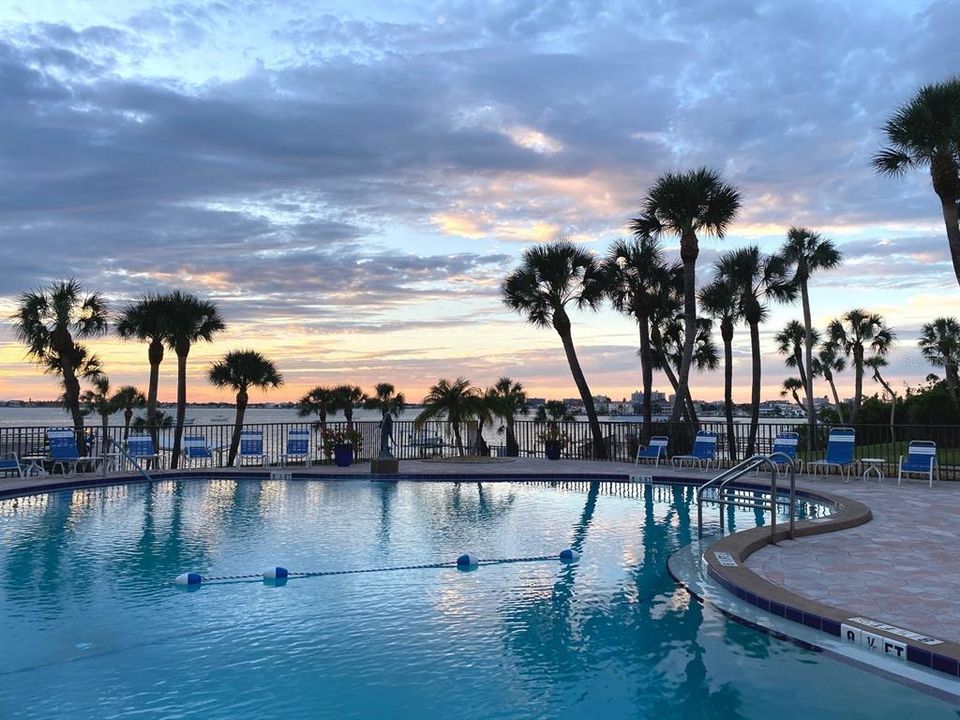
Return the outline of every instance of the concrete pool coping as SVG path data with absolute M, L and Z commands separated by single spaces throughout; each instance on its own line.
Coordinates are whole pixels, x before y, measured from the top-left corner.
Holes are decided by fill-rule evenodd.
M 732 594 L 760 609 L 839 638 L 853 631 L 857 635 L 850 642 L 860 644 L 871 638 L 889 653 L 902 653 L 904 660 L 960 679 L 960 643 L 940 639 L 935 646 L 917 640 L 923 633 L 912 633 L 894 624 L 863 617 L 864 613 L 851 611 L 804 596 L 773 581 L 743 564 L 752 554 L 769 546 L 770 529 L 764 526 L 734 533 L 719 539 L 704 556 L 709 576 Z M 399 477 L 371 476 L 367 464 L 342 468 L 322 466 L 283 468 L 192 468 L 151 473 L 154 481 L 211 477 L 260 479 L 272 472 L 293 473 L 293 479 L 312 479 L 442 481 L 523 481 L 548 475 L 559 480 L 625 482 L 632 476 L 677 484 L 698 485 L 710 478 L 716 471 L 674 470 L 626 463 L 518 458 L 500 462 L 470 464 L 438 461 L 403 461 Z M 800 480 L 798 495 L 834 506 L 837 511 L 828 517 L 796 522 L 796 538 L 801 539 L 851 529 L 870 522 L 874 515 L 866 503 L 813 486 Z M 145 482 L 145 478 L 127 473 L 16 478 L 0 481 L 0 499 L 59 490 Z M 744 481 L 737 484 L 749 489 L 769 490 L 769 483 Z M 781 523 L 776 532 L 777 542 L 787 537 L 787 527 Z M 956 568 L 930 568 L 930 572 L 956 572 Z M 903 492 L 916 493 L 919 487 L 904 487 Z M 960 483 L 953 494 L 960 496 Z M 723 563 L 715 553 L 722 553 Z

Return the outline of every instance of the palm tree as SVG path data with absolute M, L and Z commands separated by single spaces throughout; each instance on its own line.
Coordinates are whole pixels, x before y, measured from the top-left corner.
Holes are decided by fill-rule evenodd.
M 833 269 L 840 264 L 843 257 L 830 240 L 819 234 L 802 227 L 793 227 L 788 230 L 787 239 L 780 253 L 788 265 L 793 269 L 791 282 L 799 289 L 802 303 L 804 337 L 803 342 L 804 364 L 807 369 L 813 368 L 813 347 L 818 342 L 812 322 L 808 288 L 811 275 L 816 271 Z M 805 374 L 799 364 L 798 367 L 805 392 L 809 450 L 813 448 L 816 419 L 813 402 L 813 373 Z
M 732 376 L 733 365 L 732 344 L 735 326 L 742 318 L 737 287 L 722 277 L 718 277 L 701 290 L 699 298 L 703 310 L 715 320 L 719 321 L 721 336 L 724 347 L 724 398 L 726 429 L 730 459 L 736 461 L 737 457 L 735 425 L 733 417 Z
M 569 304 L 581 309 L 598 310 L 607 286 L 605 272 L 594 256 L 568 240 L 561 238 L 554 242 L 531 247 L 524 252 L 521 266 L 506 277 L 501 286 L 502 301 L 511 309 L 525 315 L 528 322 L 539 327 L 552 326 L 560 336 L 569 366 L 587 415 L 593 439 L 594 458 L 606 459 L 606 451 L 592 396 L 577 356 L 571 333 L 571 324 L 567 311 Z
M 783 381 L 780 396 L 785 397 L 789 394 L 791 394 L 796 405 L 802 409 L 805 409 L 805 405 L 798 395 L 798 391 L 804 388 L 804 384 L 801 379 L 794 377 L 788 377 Z
M 679 266 L 669 267 L 665 263 L 662 250 L 657 240 L 649 236 L 642 235 L 631 242 L 619 238 L 609 249 L 605 262 L 606 272 L 610 279 L 608 294 L 613 305 L 616 310 L 633 318 L 637 323 L 639 334 L 639 351 L 643 388 L 643 421 L 641 442 L 648 442 L 652 421 L 652 407 L 653 363 L 650 337 L 651 318 L 662 301 L 664 287 L 671 284 L 672 279 L 680 277 Z
M 154 428 L 164 429 L 173 427 L 173 416 L 167 413 L 162 410 L 158 409 L 155 414 L 155 424 L 151 424 L 149 418 L 142 416 L 136 416 L 131 423 L 131 429 L 139 431 L 148 430 Z
M 757 246 L 749 246 L 725 254 L 716 262 L 716 273 L 734 285 L 740 295 L 740 311 L 749 328 L 751 342 L 752 364 L 751 420 L 747 451 L 748 458 L 754 454 L 759 423 L 759 413 L 761 382 L 761 363 L 759 326 L 767 317 L 767 308 L 765 302 L 767 298 L 782 302 L 791 301 L 795 295 L 795 289 L 787 280 L 787 267 L 783 258 L 777 255 L 764 256 Z
M 336 400 L 333 389 L 322 386 L 317 386 L 312 389 L 299 400 L 297 405 L 298 417 L 307 417 L 315 413 L 318 418 L 315 426 L 320 432 L 322 436 L 325 431 L 328 414 L 336 412 Z
M 946 81 L 922 86 L 913 98 L 898 108 L 882 128 L 890 145 L 873 157 L 873 166 L 880 174 L 900 176 L 908 169 L 929 167 L 933 190 L 939 197 L 955 274 L 960 283 L 960 188 L 960 92 L 960 76 Z
M 259 388 L 265 391 L 269 388 L 277 388 L 282 384 L 283 380 L 274 363 L 259 352 L 251 350 L 230 351 L 221 359 L 212 364 L 208 371 L 208 379 L 217 388 L 230 388 L 236 391 L 236 413 L 234 427 L 228 457 L 227 466 L 233 466 L 238 451 L 245 412 L 249 399 L 248 390 L 252 387 Z
M 833 373 L 843 372 L 846 367 L 844 356 L 830 342 L 825 342 L 821 346 L 813 368 L 815 373 L 821 374 L 830 386 L 840 422 L 845 424 L 843 408 L 835 383 Z
M 534 419 L 534 423 L 558 422 L 572 422 L 576 421 L 575 415 L 568 410 L 566 405 L 560 400 L 548 400 L 545 404 L 538 407 Z
M 655 369 L 663 371 L 675 392 L 679 393 L 678 373 L 681 365 L 684 345 L 685 323 L 681 313 L 658 318 L 651 328 L 652 359 Z M 698 318 L 693 361 L 694 366 L 698 371 L 713 370 L 719 365 L 719 359 L 712 335 L 713 321 L 708 318 Z M 682 410 L 692 424 L 698 422 L 694 404 L 688 392 Z
M 471 386 L 469 380 L 459 377 L 453 383 L 446 379 L 441 379 L 430 388 L 423 401 L 424 408 L 414 420 L 415 427 L 420 427 L 429 420 L 444 419 L 450 424 L 460 457 L 464 455 L 464 448 L 461 430 L 461 424 L 472 418 L 488 416 L 484 406 L 482 394 L 478 388 Z
M 109 447 L 109 417 L 116 411 L 117 407 L 110 395 L 110 381 L 106 375 L 99 374 L 91 378 L 92 389 L 87 390 L 81 394 L 80 401 L 83 407 L 81 411 L 85 414 L 95 414 L 100 416 L 101 422 L 101 452 L 105 453 Z
M 960 323 L 954 317 L 940 317 L 922 326 L 921 333 L 918 343 L 923 356 L 932 366 L 944 368 L 947 385 L 955 402 L 959 401 L 958 388 L 960 384 L 960 376 L 958 376 L 958 367 L 960 367 Z
M 519 445 L 516 438 L 515 427 L 515 419 L 517 415 L 528 415 L 527 396 L 521 383 L 512 381 L 509 377 L 501 377 L 493 387 L 493 410 L 504 422 L 506 456 L 515 457 L 519 456 Z
M 854 370 L 855 382 L 853 405 L 850 422 L 855 423 L 857 419 L 862 400 L 865 351 L 868 346 L 878 357 L 886 355 L 895 338 L 895 333 L 887 327 L 879 314 L 868 312 L 862 309 L 854 309 L 844 314 L 841 318 L 831 321 L 828 327 L 828 342 L 830 346 L 850 360 Z
M 397 393 L 394 384 L 383 382 L 376 384 L 373 395 L 368 397 L 363 405 L 369 409 L 376 409 L 380 411 L 382 419 L 389 415 L 395 417 L 399 417 L 406 408 L 406 401 L 404 393 Z
M 685 342 L 678 378 L 678 391 L 671 417 L 671 423 L 679 420 L 684 397 L 689 395 L 688 385 L 696 334 L 696 264 L 699 253 L 698 232 L 705 232 L 722 238 L 739 211 L 741 199 L 740 193 L 734 186 L 724 183 L 717 172 L 704 168 L 683 173 L 665 173 L 655 183 L 641 204 L 641 216 L 632 221 L 631 228 L 637 237 L 671 234 L 680 237 L 680 254 L 684 270 L 684 298 Z
M 778 351 L 784 358 L 785 365 L 790 368 L 798 369 L 797 370 L 805 393 L 808 386 L 808 377 L 807 368 L 812 366 L 804 361 L 806 332 L 804 326 L 799 321 L 793 320 L 774 336 Z M 815 343 L 819 343 L 820 339 L 819 331 L 812 329 L 811 336 Z M 806 403 L 800 405 L 807 411 Z
M 134 409 L 144 407 L 146 402 L 146 398 L 140 390 L 133 386 L 126 385 L 119 388 L 112 397 L 112 401 L 118 411 L 122 410 L 124 414 L 124 441 L 128 437 Z
M 334 387 L 333 391 L 334 395 L 334 403 L 337 410 L 341 410 L 347 423 L 348 430 L 353 431 L 353 412 L 355 408 L 364 404 L 368 399 L 366 393 L 359 387 L 355 385 L 345 384 Z
M 864 359 L 864 365 L 872 369 L 874 381 L 879 383 L 883 388 L 885 393 L 889 395 L 891 407 L 889 420 L 891 435 L 891 441 L 895 442 L 895 415 L 897 396 L 893 389 L 882 376 L 879 368 L 886 367 L 888 363 L 885 357 L 878 355 Z
M 166 327 L 167 320 L 173 309 L 170 303 L 170 295 L 145 294 L 126 306 L 120 311 L 115 329 L 116 334 L 123 339 L 135 339 L 141 341 L 148 341 L 148 360 L 150 369 L 146 402 L 146 415 L 148 428 L 152 423 L 156 416 L 159 379 L 159 369 L 164 357 L 164 343 L 168 333 Z M 151 430 L 154 443 L 158 447 L 158 439 L 155 431 Z
M 225 324 L 214 302 L 201 299 L 192 294 L 176 291 L 167 296 L 168 310 L 164 324 L 165 335 L 164 340 L 169 348 L 176 352 L 178 373 L 177 386 L 177 409 L 171 463 L 172 470 L 178 467 L 185 418 L 187 393 L 186 388 L 187 361 L 192 345 L 200 341 L 211 342 L 215 334 L 225 329 Z
M 46 288 L 25 292 L 18 297 L 18 309 L 12 316 L 16 337 L 28 347 L 27 353 L 48 373 L 59 376 L 63 391 L 64 404 L 72 418 L 80 451 L 85 454 L 86 444 L 83 432 L 83 417 L 80 405 L 80 378 L 99 375 L 99 361 L 77 340 L 103 335 L 108 329 L 107 306 L 98 292 L 84 295 L 82 285 L 75 279 L 54 281 Z

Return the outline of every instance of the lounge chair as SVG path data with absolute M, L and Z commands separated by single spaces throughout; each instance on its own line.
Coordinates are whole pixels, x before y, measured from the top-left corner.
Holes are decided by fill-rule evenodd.
M 420 431 L 410 434 L 408 444 L 412 447 L 418 448 L 420 458 L 426 456 L 428 453 L 432 455 L 442 455 L 443 449 L 445 445 L 443 438 L 439 435 L 432 435 L 428 434 L 424 431 Z
M 286 446 L 286 451 L 278 457 L 280 466 L 285 467 L 289 461 L 302 461 L 307 468 L 311 465 L 310 442 L 311 431 L 306 428 L 290 429 L 287 435 Z
M 245 460 L 256 460 L 262 467 L 266 467 L 267 459 L 264 449 L 262 430 L 249 430 L 245 429 L 241 431 L 240 437 L 239 452 L 236 459 L 236 466 L 239 467 L 243 465 Z
M 17 476 L 22 477 L 24 476 L 23 470 L 21 466 L 16 452 L 9 452 L 0 455 L 0 473 L 16 473 Z
M 687 455 L 677 455 L 671 458 L 671 464 L 678 469 L 689 463 L 690 467 L 695 466 L 699 469 L 709 468 L 711 464 L 716 464 L 716 450 L 718 438 L 716 432 L 698 431 L 696 435 L 691 453 Z
M 152 437 L 148 434 L 131 434 L 126 441 L 126 453 L 129 458 L 135 461 L 156 461 L 159 468 L 161 457 L 153 443 Z
M 825 476 L 831 467 L 837 467 L 840 474 L 846 478 L 845 482 L 849 482 L 851 470 L 855 462 L 854 456 L 855 452 L 855 430 L 851 428 L 832 428 L 829 434 L 826 456 L 821 460 L 807 462 L 807 476 L 814 468 L 823 468 Z
M 803 460 L 796 457 L 799 439 L 799 434 L 795 432 L 782 432 L 777 434 L 774 443 L 771 455 L 778 454 L 786 455 L 793 461 L 796 472 L 802 472 L 803 464 Z M 775 461 L 778 471 L 782 465 L 786 470 L 786 463 L 780 458 Z
M 904 473 L 926 475 L 929 480 L 929 485 L 932 489 L 935 471 L 939 482 L 939 466 L 937 462 L 937 450 L 936 443 L 931 441 L 915 440 L 909 442 L 906 460 L 901 454 L 899 461 L 898 474 L 898 486 L 900 485 Z
M 192 465 L 196 462 L 203 463 L 207 460 L 212 467 L 213 463 L 213 456 L 210 447 L 205 437 L 193 435 L 183 437 L 183 447 L 182 452 L 184 459 Z
M 647 446 L 639 445 L 635 459 L 635 464 L 639 464 L 641 460 L 647 461 L 651 460 L 654 461 L 654 467 L 658 466 L 661 458 L 666 464 L 667 458 L 668 438 L 665 436 L 653 436 Z
M 46 461 L 53 463 L 51 469 L 54 473 L 58 465 L 64 475 L 70 472 L 79 472 L 79 467 L 85 464 L 92 468 L 100 458 L 93 455 L 81 456 L 77 445 L 75 429 L 71 428 L 51 428 L 46 431 L 49 454 Z

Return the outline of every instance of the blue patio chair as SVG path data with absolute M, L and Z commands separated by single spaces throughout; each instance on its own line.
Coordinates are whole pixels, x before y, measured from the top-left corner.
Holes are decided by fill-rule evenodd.
M 152 438 L 149 434 L 139 434 L 131 434 L 126 441 L 126 453 L 132 459 L 139 462 L 143 460 L 152 461 L 156 461 L 159 468 L 161 457 L 154 445 Z
M 85 464 L 92 467 L 99 458 L 93 455 L 81 456 L 77 445 L 75 429 L 71 428 L 49 428 L 46 432 L 48 448 L 48 454 L 47 461 L 51 462 L 53 473 L 59 466 L 63 474 L 70 472 L 79 472 L 79 467 Z
M 184 459 L 192 465 L 196 463 L 213 465 L 213 457 L 211 449 L 205 437 L 196 435 L 190 435 L 183 438 L 183 445 L 182 452 Z
M 831 429 L 828 438 L 828 444 L 825 459 L 807 462 L 807 471 L 808 477 L 812 469 L 824 468 L 824 476 L 828 473 L 830 467 L 836 467 L 841 475 L 846 477 L 845 481 L 849 482 L 851 470 L 855 462 L 854 456 L 855 452 L 855 429 L 843 427 Z
M 935 471 L 939 482 L 939 466 L 937 462 L 937 447 L 935 442 L 919 440 L 909 442 L 906 460 L 901 454 L 899 461 L 898 474 L 898 486 L 900 485 L 904 473 L 926 475 L 929 480 L 929 487 L 932 487 Z
M 667 458 L 667 450 L 669 439 L 665 436 L 653 436 L 647 446 L 639 445 L 635 459 L 635 464 L 639 464 L 641 460 L 646 461 L 653 461 L 656 468 L 662 458 L 666 464 Z
M 709 468 L 711 463 L 716 464 L 717 433 L 708 431 L 697 431 L 691 453 L 687 455 L 677 455 L 671 458 L 671 462 L 678 470 L 688 463 L 691 467 L 695 466 L 699 469 Z
M 302 461 L 308 468 L 311 464 L 311 456 L 310 443 L 311 431 L 306 428 L 296 428 L 288 431 L 285 452 L 279 456 L 279 463 L 281 467 L 285 467 L 289 461 Z
M 796 457 L 799 439 L 799 434 L 795 432 L 782 432 L 777 434 L 771 453 L 771 455 L 778 454 L 782 454 L 788 457 L 793 461 L 796 472 L 802 472 L 803 464 L 803 460 Z M 775 461 L 778 469 L 782 466 L 786 469 L 786 463 L 782 462 L 782 458 Z
M 0 454 L 0 471 L 6 475 L 6 473 L 16 473 L 17 476 L 22 477 L 24 476 L 23 470 L 21 466 L 16 452 L 10 452 L 6 453 Z
M 263 430 L 252 430 L 242 429 L 240 436 L 239 452 L 236 459 L 236 466 L 239 467 L 243 465 L 245 460 L 256 460 L 262 467 L 266 467 L 267 461 L 266 455 L 264 451 L 263 436 Z

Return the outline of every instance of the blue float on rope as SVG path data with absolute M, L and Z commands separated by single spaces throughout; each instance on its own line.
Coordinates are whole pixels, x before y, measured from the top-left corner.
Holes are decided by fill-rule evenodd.
M 476 568 L 479 563 L 479 559 L 472 554 L 466 553 L 457 558 L 457 567 L 461 569 L 469 569 Z
M 287 569 L 282 567 L 274 567 L 263 571 L 263 580 L 282 580 L 287 579 L 289 574 Z
M 560 560 L 566 562 L 573 562 L 578 560 L 580 556 L 580 553 L 574 549 L 570 548 L 566 548 L 560 552 L 559 557 Z
M 202 580 L 202 576 L 197 573 L 185 573 L 176 577 L 174 581 L 176 585 L 188 586 L 201 584 Z

